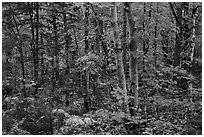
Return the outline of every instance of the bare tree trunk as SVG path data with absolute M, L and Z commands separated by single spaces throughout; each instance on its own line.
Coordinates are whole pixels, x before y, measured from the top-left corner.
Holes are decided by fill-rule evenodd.
M 105 57 L 104 62 L 105 60 L 103 67 L 102 67 L 104 71 L 104 73 L 102 73 L 102 77 L 106 75 L 107 72 L 106 71 L 107 62 L 108 52 L 107 48 L 106 43 L 103 37 L 102 37 L 104 33 L 103 30 L 103 20 L 101 20 L 94 8 L 93 4 L 89 3 L 90 4 L 95 17 L 96 29 L 96 52 L 99 54 L 102 50 L 103 48 L 103 52 L 102 53 L 104 52 Z
M 59 64 L 58 53 L 60 49 L 59 48 L 58 43 L 57 28 L 56 13 L 56 11 L 54 11 L 53 16 L 53 22 L 54 36 L 54 48 L 55 48 L 54 52 L 55 62 L 54 60 L 55 64 L 55 68 L 54 66 L 55 74 L 55 79 L 58 84 L 59 78 Z
M 146 28 L 146 4 L 144 1 L 143 6 L 143 55 L 142 59 L 143 58 L 142 60 L 143 64 L 142 62 L 143 68 L 143 72 L 144 74 L 148 72 L 146 72 L 145 63 L 146 55 L 148 51 L 149 47 L 149 43 L 147 43 Z M 147 94 L 145 91 L 144 96 L 145 104 L 144 108 L 145 112 L 145 118 L 147 118 L 147 106 L 146 101 L 147 103 L 146 99 L 147 101 Z M 150 21 L 151 17 L 151 2 L 150 4 L 149 19 Z M 145 83 L 147 82 L 143 81 L 143 85 L 147 84 Z
M 195 10 L 195 13 L 192 13 L 192 17 L 193 23 L 192 31 L 191 34 L 192 32 L 191 41 L 191 52 L 190 56 L 191 66 L 191 71 L 190 72 L 193 78 L 193 65 L 194 57 L 195 43 L 195 36 L 196 38 L 195 34 L 196 22 L 196 16 L 197 14 Z M 193 79 L 190 79 L 189 86 L 189 99 L 191 103 L 193 100 Z
M 99 29 L 99 24 L 97 19 L 95 19 L 95 24 L 96 28 L 95 32 L 96 36 L 95 42 L 96 41 L 94 48 L 95 46 L 95 50 L 98 55 L 100 54 L 100 46 L 101 48 L 100 44 L 100 40 L 101 42 L 100 37 L 100 31 L 99 33 L 100 29 L 99 31 L 100 27 Z
M 63 17 L 64 25 L 64 29 L 66 33 L 65 38 L 66 43 L 65 43 L 66 57 L 66 63 L 67 65 L 66 70 L 66 74 L 68 74 L 70 69 L 70 61 L 71 55 L 69 51 L 69 46 L 71 42 L 71 37 L 68 33 L 67 30 L 68 32 L 67 25 L 67 21 L 66 12 L 64 12 Z
M 154 62 L 155 66 L 155 70 L 157 67 L 157 29 L 158 25 L 157 20 L 158 16 L 156 16 L 156 18 L 155 22 L 156 22 L 154 30 L 154 35 L 155 39 L 154 42 L 154 54 L 155 58 Z M 156 3 L 156 15 L 158 12 L 158 3 Z M 155 76 L 157 80 L 157 73 Z
M 12 75 L 13 81 L 12 82 L 13 84 L 12 89 L 15 91 L 17 91 L 17 80 L 16 73 L 17 75 L 16 61 L 15 57 L 16 55 L 17 54 L 15 49 L 12 49 L 12 58 L 14 61 L 12 64 Z
M 130 50 L 130 79 L 131 83 L 130 84 L 131 94 L 135 95 L 134 96 L 134 100 L 133 105 L 135 107 L 130 110 L 131 114 L 134 115 L 138 107 L 139 102 L 138 97 L 139 84 L 138 83 L 138 58 L 137 60 L 138 53 L 137 49 L 138 47 L 136 43 L 135 34 L 135 23 L 132 16 L 132 11 L 131 4 L 132 3 L 129 2 L 125 3 L 127 7 L 127 14 L 129 26 L 130 36 L 130 42 L 129 46 Z
M 84 19 L 85 25 L 84 37 L 85 47 L 85 52 L 86 54 L 89 49 L 88 38 L 88 32 L 89 34 L 88 27 L 88 22 L 89 10 L 86 4 L 84 5 L 85 7 L 85 15 Z
M 154 57 L 155 55 L 154 60 L 154 66 L 156 71 L 155 72 L 155 79 L 157 80 L 158 79 L 158 75 L 157 70 L 158 69 L 157 62 L 157 42 L 158 34 L 157 36 L 158 26 L 158 18 L 157 13 L 158 15 L 158 7 L 159 9 L 158 5 L 158 1 L 156 4 L 156 13 L 155 17 L 156 19 L 155 20 L 156 24 L 155 22 L 154 35 L 155 38 L 154 43 Z M 156 89 L 155 88 L 156 91 L 156 95 L 158 91 L 158 90 L 157 86 Z
M 124 112 L 125 112 L 129 113 L 128 102 L 127 90 L 126 85 L 125 73 L 124 72 L 123 60 L 122 56 L 123 56 L 121 44 L 119 37 L 118 19 L 117 16 L 117 3 L 113 3 L 112 14 L 113 20 L 113 24 L 112 22 L 113 26 L 114 40 L 114 45 L 116 53 L 117 73 L 118 71 L 117 75 L 118 74 L 119 85 L 121 85 L 121 89 L 123 89 L 124 95 L 124 106 L 123 104 Z
M 45 74 L 44 71 L 45 71 L 44 60 L 43 55 L 45 54 L 44 51 L 45 49 L 44 48 L 43 37 L 41 33 L 40 38 L 40 44 L 42 49 L 43 49 L 40 53 L 40 59 L 41 73 L 41 83 L 43 80 L 43 78 Z
M 88 5 L 84 4 L 85 8 L 85 14 L 84 12 L 85 19 L 84 17 L 85 21 L 85 30 L 84 34 L 85 50 L 85 54 L 87 54 L 90 48 L 89 45 L 88 37 L 89 33 L 88 26 L 89 20 L 88 22 L 89 14 L 89 10 Z M 89 89 L 90 84 L 89 86 L 89 79 L 90 81 L 89 76 L 89 70 L 86 70 L 86 92 L 84 96 L 84 104 L 85 112 L 88 112 L 90 109 L 90 101 L 91 103 L 89 93 L 90 92 Z
M 18 41 L 18 45 L 17 48 L 20 54 L 20 61 L 22 72 L 22 80 L 23 78 L 22 83 L 23 87 L 22 91 L 24 95 L 25 96 L 26 96 L 25 85 L 25 69 L 24 60 L 23 47 L 23 43 L 19 37 L 17 36 Z M 17 34 L 17 35 L 21 35 L 20 34 L 17 22 L 15 18 L 15 16 L 13 16 L 13 20 L 16 28 Z
M 123 63 L 125 76 L 126 80 L 127 78 L 127 70 L 128 72 L 127 68 L 128 70 L 127 65 L 127 55 L 126 57 L 127 51 L 127 42 L 126 44 L 127 38 L 127 34 L 126 36 L 127 32 L 127 19 L 126 10 L 126 6 L 124 3 L 123 12 L 123 36 L 122 40 L 123 40 L 122 46 L 123 50 Z
M 76 32 L 75 28 L 73 28 L 74 34 L 75 43 L 77 47 L 76 50 L 77 52 L 76 53 L 77 55 L 76 56 L 80 55 L 79 52 L 79 47 L 77 37 L 77 30 Z
M 86 75 L 86 93 L 84 97 L 84 104 L 85 110 L 86 112 L 90 111 L 90 104 L 91 106 L 90 101 L 91 103 L 90 98 L 90 94 L 89 96 L 90 92 L 89 90 L 90 88 L 90 84 L 89 83 L 90 79 L 89 70 L 87 70 Z
M 144 62 L 145 58 L 145 49 L 146 45 L 145 41 L 146 35 L 145 31 L 145 27 L 146 19 L 145 21 L 146 9 L 146 4 L 144 1 L 143 6 L 143 52 L 144 54 L 142 58 L 144 59 L 142 59 L 143 61 L 143 73 L 145 70 L 145 60 Z
M 35 39 L 34 30 L 33 15 L 33 3 L 28 3 L 28 6 L 30 9 L 29 13 L 30 17 L 30 24 L 31 30 L 32 40 L 30 44 L 31 45 L 31 49 L 33 58 L 33 67 L 35 71 L 35 46 L 34 43 Z M 35 78 L 35 73 L 34 75 L 35 72 L 34 70 L 33 75 L 34 80 Z
M 178 30 L 178 32 L 176 34 L 176 43 L 174 49 L 174 66 L 177 67 L 175 66 L 180 66 L 180 60 L 181 44 L 182 44 L 181 41 L 182 41 L 181 38 L 181 34 L 182 36 L 181 31 L 183 31 L 179 28 L 181 28 L 182 12 L 182 4 L 181 4 L 176 8 L 176 12 L 175 9 L 172 3 L 169 3 L 173 14 L 176 20 L 176 26 Z
M 36 6 L 36 36 L 35 47 L 34 51 L 35 50 L 34 65 L 34 77 L 36 85 L 35 88 L 34 96 L 36 96 L 38 91 L 38 81 L 37 83 L 38 79 L 38 65 L 39 61 L 38 54 L 38 50 L 39 46 L 38 48 L 39 44 L 38 46 L 39 34 L 39 4 L 37 1 Z

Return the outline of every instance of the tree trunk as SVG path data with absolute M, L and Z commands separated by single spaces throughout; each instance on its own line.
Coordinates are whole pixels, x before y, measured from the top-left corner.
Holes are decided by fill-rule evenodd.
M 134 108 L 130 111 L 132 115 L 134 115 L 138 107 L 139 102 L 138 97 L 139 84 L 138 83 L 138 61 L 137 57 L 138 53 L 137 49 L 138 47 L 136 43 L 135 34 L 135 23 L 132 16 L 131 10 L 131 4 L 132 3 L 129 2 L 125 3 L 127 7 L 127 14 L 129 26 L 130 36 L 130 42 L 129 46 L 130 52 L 130 82 L 131 80 L 130 86 L 131 94 L 135 95 L 134 96 L 134 100 L 133 104 Z
M 112 25 L 113 25 L 114 41 L 114 45 L 116 53 L 116 58 L 117 70 L 118 74 L 117 72 L 120 87 L 123 90 L 124 94 L 124 101 L 123 106 L 124 112 L 129 112 L 128 104 L 128 100 L 126 84 L 125 76 L 124 71 L 123 60 L 122 55 L 123 57 L 122 49 L 119 37 L 118 19 L 117 16 L 117 7 L 116 3 L 113 3 L 112 13 L 113 21 Z
M 196 25 L 196 16 L 197 14 L 195 10 L 195 13 L 192 13 L 192 17 L 193 23 L 192 31 L 191 34 L 192 32 L 191 41 L 191 52 L 190 56 L 191 66 L 190 66 L 191 68 L 190 73 L 192 77 L 193 75 L 193 65 L 194 57 L 195 43 L 195 36 L 196 38 L 195 34 L 196 35 L 195 33 L 196 29 L 195 31 Z M 192 102 L 193 100 L 193 79 L 190 79 L 189 86 L 189 101 Z
M 86 93 L 84 97 L 84 104 L 85 112 L 91 111 L 90 110 L 90 104 L 91 106 L 90 102 L 91 104 L 90 97 L 89 93 L 90 95 L 89 91 L 90 93 L 89 89 L 90 85 L 89 83 L 90 79 L 89 70 L 87 70 L 86 75 Z
M 96 40 L 95 45 L 95 47 L 94 45 L 96 53 L 99 55 L 100 53 L 100 40 L 101 42 L 100 38 L 100 34 L 99 29 L 98 21 L 96 18 L 95 23 L 95 25 L 97 29 L 95 31 L 96 37 L 95 42 Z
M 158 7 L 159 9 L 158 5 L 158 1 L 156 4 L 156 12 L 155 19 L 156 17 L 155 22 L 156 22 L 154 30 L 154 38 L 155 36 L 154 45 L 154 57 L 155 55 L 154 60 L 154 66 L 156 71 L 155 72 L 155 80 L 158 80 L 158 73 L 157 72 L 159 64 L 158 66 L 157 63 L 157 42 L 158 34 L 157 36 L 158 26 L 158 18 L 157 13 L 158 15 Z M 157 95 L 158 89 L 156 86 L 155 89 L 157 91 L 155 91 Z
M 99 55 L 100 51 L 101 51 L 102 39 L 102 30 L 103 32 L 102 28 L 103 30 L 101 22 L 103 20 L 99 20 L 101 19 L 99 18 L 97 12 L 95 12 L 93 5 L 92 3 L 91 6 L 91 7 L 95 17 L 95 25 L 96 27 L 95 31 L 96 35 L 96 42 L 95 49 L 97 54 Z
M 127 43 L 126 45 L 127 38 L 127 34 L 126 36 L 127 32 L 127 19 L 126 10 L 126 6 L 124 3 L 123 14 L 123 39 L 122 37 L 123 43 L 122 42 L 123 47 L 122 45 L 123 51 L 123 63 L 125 76 L 126 80 L 127 78 L 127 70 L 128 72 L 127 68 L 128 70 L 127 65 L 127 55 L 126 57 L 127 51 Z
M 85 3 L 84 7 L 85 5 L 85 14 L 84 12 L 85 16 L 85 30 L 84 34 L 85 50 L 85 54 L 87 54 L 89 50 L 89 46 L 88 37 L 89 33 L 88 28 L 88 24 L 89 10 L 87 5 Z M 85 112 L 88 112 L 90 109 L 90 104 L 91 100 L 90 102 L 89 91 L 90 93 L 89 88 L 89 70 L 86 70 L 86 93 L 84 95 L 84 104 Z
M 156 22 L 154 30 L 154 38 L 155 36 L 154 45 L 154 51 L 155 59 L 154 62 L 156 71 L 157 69 L 157 27 L 158 27 L 157 23 L 158 21 L 157 20 L 158 16 L 154 15 L 156 16 L 156 21 L 154 22 Z M 156 15 L 158 12 L 158 3 L 156 3 Z M 157 72 L 155 76 L 156 78 L 157 80 Z
M 63 17 L 64 25 L 64 29 L 66 33 L 65 35 L 65 42 L 66 40 L 65 44 L 66 56 L 66 66 L 67 64 L 66 70 L 66 74 L 70 73 L 69 72 L 70 66 L 69 63 L 70 65 L 69 61 L 70 59 L 69 55 L 70 57 L 69 46 L 70 43 L 68 39 L 69 37 L 68 36 L 70 35 L 66 34 L 68 33 L 67 30 L 68 32 L 67 27 L 67 23 L 66 12 L 64 11 Z
M 12 75 L 13 79 L 12 82 L 13 84 L 12 89 L 15 91 L 17 91 L 17 76 L 16 78 L 17 73 L 16 60 L 15 55 L 16 57 L 17 52 L 16 54 L 16 49 L 13 48 L 12 51 L 12 60 L 14 60 L 14 62 L 12 64 Z
M 80 55 L 79 52 L 79 47 L 77 37 L 77 32 L 73 26 L 74 36 L 76 47 L 76 51 L 78 52 L 74 53 L 77 55 L 73 55 L 76 56 Z M 72 56 L 72 57 L 73 57 L 74 56 Z
M 16 28 L 17 33 L 18 44 L 17 48 L 20 54 L 20 61 L 22 72 L 22 80 L 23 78 L 22 83 L 23 87 L 22 91 L 24 95 L 25 96 L 26 96 L 25 85 L 25 69 L 24 60 L 23 47 L 23 43 L 19 37 L 18 36 L 19 34 L 20 36 L 20 33 L 17 22 L 15 18 L 15 16 L 13 16 L 13 20 Z
M 33 68 L 34 70 L 33 75 L 34 81 L 35 79 L 35 44 L 34 43 L 35 39 L 34 30 L 33 15 L 33 3 L 28 3 L 28 6 L 30 9 L 29 13 L 30 17 L 30 25 L 31 29 L 32 41 L 30 42 L 32 54 L 33 60 Z
M 59 48 L 58 43 L 57 28 L 56 13 L 56 11 L 54 11 L 53 16 L 53 22 L 54 36 L 54 45 L 55 51 L 54 49 L 55 64 L 55 79 L 57 83 L 59 79 L 59 64 L 58 53 L 60 49 Z
M 45 68 L 43 55 L 45 54 L 44 50 L 45 52 L 44 46 L 42 33 L 40 36 L 40 43 L 42 50 L 40 53 L 40 59 L 41 73 L 41 83 L 42 85 L 43 78 L 45 75 Z
M 145 21 L 146 16 L 145 18 L 146 12 L 146 4 L 144 1 L 143 6 L 143 58 L 142 56 L 143 60 L 142 58 L 143 64 L 143 74 L 145 71 L 145 54 L 147 53 L 146 50 L 146 44 L 145 42 L 146 38 L 145 27 L 146 19 Z
M 179 66 L 180 66 L 180 60 L 181 44 L 182 44 L 181 41 L 182 43 L 181 37 L 182 33 L 181 35 L 181 29 L 182 13 L 182 4 L 180 4 L 177 8 L 175 12 L 175 10 L 172 3 L 169 3 L 173 14 L 176 20 L 176 26 L 178 30 L 176 34 L 176 43 L 174 49 L 174 67 Z
M 142 58 L 143 63 L 142 61 L 143 68 L 143 72 L 145 75 L 146 71 L 145 66 L 145 62 L 146 56 L 145 56 L 148 51 L 148 48 L 146 48 L 146 37 L 147 37 L 145 32 L 146 30 L 146 25 L 145 27 L 146 23 L 146 18 L 145 20 L 146 16 L 146 4 L 144 1 L 143 6 L 143 58 L 142 56 L 143 60 Z M 144 106 L 145 114 L 145 118 L 147 118 L 147 110 L 146 112 L 147 108 L 146 110 L 147 106 L 146 104 L 147 100 L 147 94 L 145 91 L 144 95 L 145 105 Z M 142 84 L 145 85 L 146 83 L 144 80 Z M 151 17 L 150 13 L 151 15 L 151 9 L 150 11 L 149 17 L 150 15 L 149 19 Z M 151 8 L 151 4 L 150 7 Z M 144 76 L 143 78 L 145 78 Z
M 38 45 L 39 33 L 39 4 L 37 1 L 36 6 L 36 36 L 35 47 L 34 51 L 35 50 L 34 65 L 34 77 L 36 85 L 35 88 L 34 96 L 36 96 L 38 91 L 38 61 L 39 63 L 38 54 L 38 47 L 39 49 Z
M 88 22 L 89 10 L 86 4 L 85 6 L 84 4 L 85 8 L 85 19 L 84 17 L 85 27 L 84 37 L 85 47 L 85 52 L 86 54 L 89 49 L 88 38 L 89 31 L 88 30 Z

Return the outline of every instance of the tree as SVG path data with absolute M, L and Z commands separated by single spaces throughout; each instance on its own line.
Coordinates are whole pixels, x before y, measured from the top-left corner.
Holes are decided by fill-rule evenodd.
M 126 2 L 122 3 L 68 2 L 47 3 L 29 2 L 17 3 L 2 3 L 2 100 L 2 134 L 127 134 L 201 134 L 202 128 L 202 54 L 202 4 L 195 2 L 168 3 Z
M 136 31 L 137 31 L 135 27 L 135 23 L 132 16 L 132 12 L 131 3 L 127 2 L 126 4 L 125 2 L 127 9 L 127 15 L 129 26 L 130 41 L 129 45 L 130 53 L 130 63 L 129 61 L 130 67 L 130 86 L 131 94 L 135 95 L 134 96 L 134 101 L 133 105 L 135 110 L 138 108 L 139 101 L 138 98 L 139 83 L 138 82 L 138 62 L 137 58 L 138 54 L 137 52 L 138 47 L 136 43 L 137 43 L 136 38 Z M 133 112 L 135 113 L 135 111 Z
M 126 8 L 127 8 L 125 4 L 124 2 L 123 9 L 123 33 L 122 37 L 123 35 L 122 41 L 123 55 L 123 60 L 124 72 L 127 80 L 127 74 L 128 76 L 127 70 L 128 72 L 127 68 L 128 70 L 127 61 L 127 21 Z
M 191 44 L 190 49 L 191 47 L 190 60 L 190 74 L 191 78 L 190 76 L 189 89 L 189 98 L 190 102 L 193 102 L 193 79 L 194 81 L 193 72 L 193 63 L 194 59 L 195 47 L 196 43 L 195 45 L 196 31 L 196 19 L 198 15 L 198 8 L 197 10 L 198 6 L 196 8 L 193 2 L 193 9 L 191 14 L 192 20 L 192 25 L 191 38 L 191 42 L 190 42 Z M 188 8 L 186 12 L 188 13 Z
M 127 93 L 126 82 L 124 70 L 123 61 L 123 54 L 121 44 L 119 37 L 118 19 L 117 14 L 117 3 L 113 3 L 113 7 L 111 11 L 113 20 L 112 25 L 113 29 L 114 41 L 114 46 L 116 54 L 117 72 L 118 79 L 120 88 L 123 90 L 124 100 L 124 111 L 127 112 L 128 112 L 128 100 Z
M 180 66 L 180 56 L 182 41 L 181 37 L 182 33 L 181 35 L 182 31 L 181 27 L 182 15 L 182 8 L 183 8 L 181 3 L 178 4 L 176 10 L 175 9 L 172 3 L 169 3 L 173 14 L 176 20 L 176 26 L 178 30 L 177 29 L 176 38 L 176 42 L 174 50 L 174 66 L 177 67 L 175 66 Z

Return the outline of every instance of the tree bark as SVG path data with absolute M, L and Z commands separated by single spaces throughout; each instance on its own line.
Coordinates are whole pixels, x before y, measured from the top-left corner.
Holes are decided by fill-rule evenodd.
M 128 72 L 127 68 L 128 70 L 127 65 L 127 55 L 126 57 L 127 51 L 127 42 L 126 44 L 127 38 L 127 34 L 126 36 L 127 32 L 127 19 L 126 10 L 126 6 L 124 2 L 123 13 L 123 39 L 122 37 L 123 43 L 122 42 L 123 47 L 122 45 L 123 51 L 123 63 L 125 76 L 126 80 L 127 78 L 127 70 Z
M 88 28 L 88 21 L 89 23 L 88 19 L 89 15 L 89 10 L 88 5 L 84 4 L 85 8 L 84 18 L 85 20 L 85 29 L 84 34 L 85 50 L 85 54 L 88 55 L 87 52 L 88 54 L 89 48 L 89 44 L 88 37 L 89 33 Z M 90 104 L 91 100 L 90 102 L 89 91 L 90 93 L 89 88 L 90 84 L 89 86 L 89 79 L 90 81 L 89 76 L 90 78 L 89 70 L 86 70 L 86 93 L 84 95 L 84 104 L 85 112 L 88 112 L 90 109 Z
M 15 62 L 12 62 L 12 75 L 13 79 L 12 82 L 13 84 L 12 89 L 15 91 L 17 91 L 17 76 L 16 78 L 17 71 L 16 62 L 16 58 L 15 57 L 17 53 L 16 54 L 16 49 L 13 48 L 12 51 L 12 60 Z
M 124 96 L 123 111 L 129 113 L 128 102 L 127 90 L 126 85 L 125 73 L 124 72 L 123 60 L 122 56 L 123 56 L 121 44 L 119 37 L 118 19 L 117 16 L 117 3 L 113 3 L 112 13 L 113 21 L 112 25 L 113 25 L 114 41 L 114 45 L 116 53 L 116 58 L 117 70 L 117 74 L 119 82 L 120 88 L 123 90 L 124 94 L 123 94 Z
M 66 70 L 66 74 L 68 74 L 70 70 L 70 65 L 71 67 L 70 63 L 71 53 L 70 55 L 69 47 L 72 41 L 71 35 L 68 34 L 67 23 L 66 11 L 64 11 L 63 17 L 64 27 L 65 33 L 66 31 L 65 38 L 65 42 L 66 40 L 65 44 L 66 58 L 66 66 L 67 64 Z
M 145 60 L 146 46 L 145 40 L 146 40 L 145 26 L 145 22 L 146 22 L 145 18 L 146 12 L 146 4 L 144 1 L 143 8 L 143 58 L 142 56 L 143 59 L 142 58 L 143 62 L 143 72 L 145 72 L 145 62 L 144 59 Z
M 191 66 L 190 66 L 191 68 L 190 73 L 192 77 L 193 75 L 193 67 L 194 55 L 195 45 L 195 41 L 196 33 L 195 35 L 196 31 L 195 29 L 196 27 L 196 16 L 197 14 L 195 10 L 195 13 L 192 13 L 192 17 L 193 23 L 192 31 L 191 34 L 192 32 L 191 41 L 191 52 L 190 56 Z M 189 86 L 189 101 L 192 102 L 193 100 L 193 79 L 190 79 Z
M 38 54 L 38 50 L 39 46 L 38 48 L 39 44 L 38 46 L 39 36 L 39 4 L 37 1 L 36 6 L 36 36 L 35 47 L 34 51 L 35 50 L 34 65 L 34 77 L 36 85 L 35 84 L 35 89 L 34 96 L 36 96 L 38 91 L 38 84 L 39 86 L 38 81 L 38 67 L 39 61 Z
M 97 11 L 96 13 L 93 6 L 94 5 L 90 3 L 92 10 L 94 14 L 95 19 L 95 23 L 96 29 L 95 28 L 96 38 L 96 42 L 95 49 L 97 54 L 99 55 L 100 51 L 101 51 L 102 39 L 102 30 L 103 32 L 102 28 L 103 30 L 101 22 L 102 20 L 101 21 L 97 13 Z
M 138 97 L 139 84 L 138 81 L 138 58 L 137 60 L 138 53 L 137 49 L 138 47 L 136 43 L 137 43 L 135 37 L 135 21 L 133 20 L 132 13 L 131 3 L 130 2 L 126 2 L 128 3 L 125 3 L 127 7 L 127 14 L 129 26 L 130 36 L 130 42 L 129 46 L 130 52 L 130 82 L 131 80 L 130 86 L 131 94 L 135 95 L 134 96 L 134 100 L 133 104 L 134 108 L 129 112 L 132 112 L 132 116 L 133 115 L 135 114 L 138 107 L 139 102 Z
M 79 47 L 77 37 L 77 32 L 73 26 L 74 37 L 76 46 L 76 51 L 78 51 L 74 54 L 77 54 L 73 56 L 76 56 L 80 55 L 79 52 Z
M 169 3 L 173 14 L 176 20 L 176 25 L 178 32 L 177 30 L 176 37 L 176 43 L 174 49 L 174 67 L 179 66 L 180 66 L 180 59 L 181 45 L 181 43 L 182 45 L 181 40 L 182 42 L 181 37 L 182 34 L 181 33 L 181 29 L 182 13 L 182 4 L 177 7 L 176 12 L 175 10 L 172 3 Z
M 22 91 L 24 95 L 22 96 L 26 96 L 25 85 L 25 69 L 24 58 L 23 47 L 23 43 L 21 39 L 18 35 L 20 35 L 20 33 L 17 22 L 14 15 L 13 17 L 12 15 L 13 19 L 16 29 L 17 35 L 16 33 L 18 41 L 18 46 L 17 47 L 18 51 L 20 54 L 20 61 L 22 72 L 22 80 L 23 78 L 22 83 L 23 87 Z
M 35 79 L 35 73 L 34 75 L 35 71 L 35 44 L 34 43 L 35 39 L 34 30 L 33 15 L 33 3 L 28 3 L 28 7 L 30 8 L 29 14 L 30 16 L 30 25 L 31 29 L 32 41 L 30 42 L 32 54 L 33 60 L 33 66 L 34 70 L 33 75 L 34 81 Z
M 88 30 L 88 22 L 89 10 L 86 4 L 84 5 L 85 7 L 85 14 L 84 18 L 85 26 L 84 36 L 85 48 L 85 53 L 87 53 L 89 49 L 88 38 L 89 31 Z
M 155 36 L 154 45 L 154 52 L 155 58 L 154 63 L 155 65 L 155 69 L 157 69 L 157 27 L 158 27 L 157 23 L 158 21 L 157 20 L 158 16 L 156 16 L 156 21 L 154 22 L 156 22 L 154 30 L 154 38 Z M 156 15 L 158 12 L 158 3 L 156 3 Z M 157 72 L 156 74 L 156 80 L 157 78 Z

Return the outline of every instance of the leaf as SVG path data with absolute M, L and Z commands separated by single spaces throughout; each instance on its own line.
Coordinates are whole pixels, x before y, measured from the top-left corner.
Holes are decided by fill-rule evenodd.
M 84 123 L 87 125 L 91 125 L 95 123 L 96 121 L 91 118 L 86 118 L 88 117 L 84 118 Z
M 71 117 L 65 121 L 65 124 L 68 125 L 77 125 L 75 126 L 80 125 L 84 125 L 85 124 L 81 118 L 76 116 L 72 116 L 74 117 Z
M 54 109 L 54 111 L 53 109 L 51 113 L 54 114 L 62 114 L 67 113 L 62 109 Z

